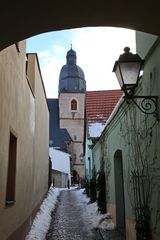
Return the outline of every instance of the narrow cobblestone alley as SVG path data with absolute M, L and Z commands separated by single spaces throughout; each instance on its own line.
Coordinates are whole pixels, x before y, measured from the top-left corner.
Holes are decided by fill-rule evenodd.
M 51 223 L 50 228 L 46 237 L 46 240 L 52 240 L 50 239 L 57 240 L 100 240 L 102 239 L 96 230 L 94 230 L 87 213 L 87 203 L 82 201 L 79 197 L 79 191 L 75 189 L 76 190 L 69 190 L 71 191 L 63 190 L 61 191 L 58 204 L 53 214 Z

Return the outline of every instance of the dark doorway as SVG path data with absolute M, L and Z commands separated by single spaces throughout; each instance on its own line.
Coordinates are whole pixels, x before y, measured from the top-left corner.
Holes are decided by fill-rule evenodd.
M 79 184 L 79 176 L 76 170 L 73 170 L 73 184 Z
M 114 158 L 114 165 L 115 181 L 115 185 L 116 209 L 116 224 L 117 230 L 118 230 L 123 233 L 125 233 L 125 209 L 124 194 L 124 190 L 123 173 L 123 169 L 122 156 L 122 152 L 121 150 L 117 150 L 115 153 Z

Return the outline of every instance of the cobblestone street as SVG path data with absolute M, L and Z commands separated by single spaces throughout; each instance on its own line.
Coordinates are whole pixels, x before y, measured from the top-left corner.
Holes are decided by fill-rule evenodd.
M 99 233 L 92 229 L 93 227 L 90 221 L 89 217 L 87 213 L 87 204 L 86 202 L 82 202 L 79 198 L 78 190 L 69 190 L 71 191 L 63 190 L 65 191 L 61 191 L 58 204 L 53 214 L 51 223 L 50 228 L 47 235 L 46 240 L 52 240 L 50 239 L 57 240 L 101 240 L 102 238 L 100 237 Z

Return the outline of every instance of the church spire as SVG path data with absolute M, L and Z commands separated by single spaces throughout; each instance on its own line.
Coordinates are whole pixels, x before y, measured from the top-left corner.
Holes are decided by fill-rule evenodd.
M 61 69 L 59 77 L 59 93 L 84 93 L 86 90 L 86 83 L 84 73 L 82 69 L 76 64 L 76 52 L 72 49 L 72 45 L 71 48 L 67 53 L 66 58 L 67 62 Z
M 72 42 L 71 44 L 71 48 L 67 53 L 66 60 L 67 58 L 67 64 L 75 64 L 76 66 L 76 53 L 72 48 Z

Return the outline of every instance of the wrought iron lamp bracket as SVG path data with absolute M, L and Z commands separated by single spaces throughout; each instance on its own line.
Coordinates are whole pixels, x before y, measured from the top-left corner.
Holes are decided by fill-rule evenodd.
M 142 113 L 147 114 L 153 115 L 159 122 L 160 118 L 159 120 L 158 107 L 158 97 L 156 96 L 133 96 L 127 95 L 123 97 L 128 100 L 127 101 L 129 104 L 131 100 L 139 109 Z M 135 100 L 140 99 L 140 101 L 137 101 Z

